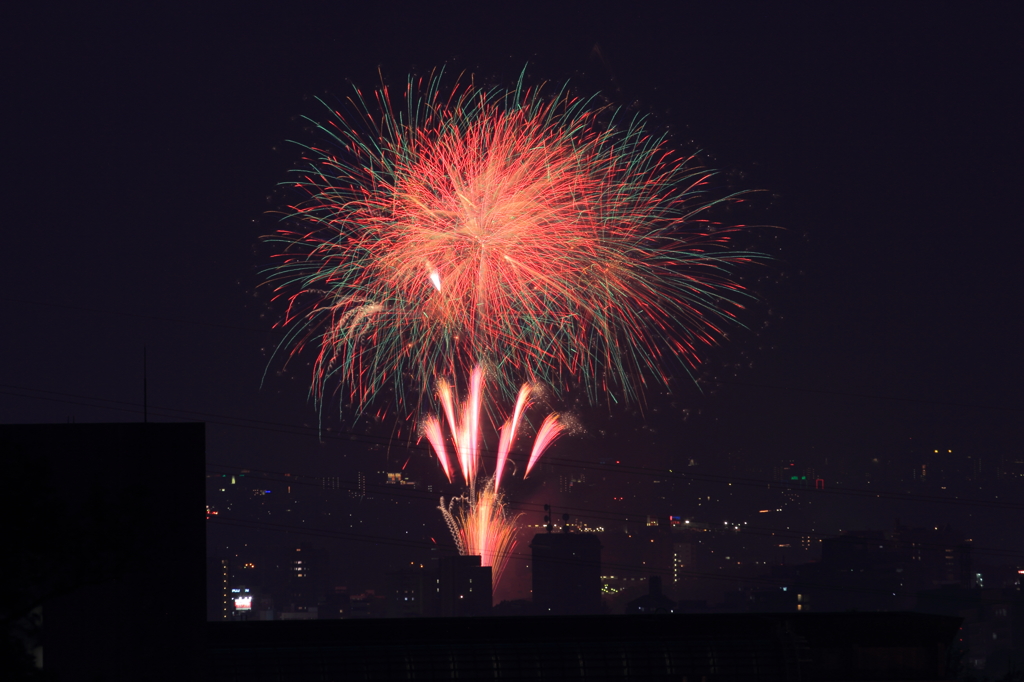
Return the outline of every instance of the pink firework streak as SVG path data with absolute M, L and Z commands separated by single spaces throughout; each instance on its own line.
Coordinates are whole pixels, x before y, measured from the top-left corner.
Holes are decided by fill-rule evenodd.
M 535 439 L 533 450 L 529 459 L 524 477 L 524 479 L 528 476 L 530 471 L 539 459 L 543 453 L 563 431 L 563 427 L 559 420 L 558 415 L 553 413 L 548 415 L 544 420 L 539 430 Z
M 525 384 L 521 387 L 512 416 L 502 427 L 494 479 L 494 488 L 496 493 L 500 488 L 500 481 L 509 452 L 511 448 L 523 413 L 529 405 L 531 389 L 529 384 Z
M 457 461 L 465 483 L 469 488 L 467 494 L 455 499 L 446 507 L 442 498 L 440 507 L 461 555 L 481 555 L 481 565 L 492 567 L 493 584 L 497 584 L 510 554 L 515 545 L 516 519 L 507 512 L 500 489 L 501 477 L 524 413 L 530 405 L 531 388 L 529 384 L 522 385 L 513 412 L 502 427 L 494 477 L 477 487 L 477 480 L 480 470 L 480 447 L 481 412 L 483 401 L 483 368 L 477 364 L 471 375 L 468 398 L 459 405 L 452 385 L 443 380 L 439 381 L 437 394 L 447 419 Z M 430 443 L 449 482 L 453 474 L 441 422 L 436 416 L 430 415 L 423 421 L 422 434 Z M 527 473 L 564 429 L 557 414 L 551 413 L 543 421 L 532 448 Z M 458 510 L 454 505 L 460 501 L 464 503 Z
M 457 410 L 453 388 L 447 381 L 439 380 L 437 393 L 446 417 L 454 440 L 456 458 L 466 484 L 473 485 L 477 475 L 479 460 L 479 443 L 480 411 L 482 403 L 483 377 L 482 367 L 476 366 L 471 375 L 469 397 L 461 410 Z M 434 448 L 450 482 L 451 475 L 447 462 L 447 455 L 444 445 L 440 424 L 436 417 L 429 417 L 424 423 L 423 434 Z

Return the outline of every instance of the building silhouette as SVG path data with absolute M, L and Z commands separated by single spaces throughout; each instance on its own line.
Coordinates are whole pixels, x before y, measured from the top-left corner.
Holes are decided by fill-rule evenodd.
M 671 613 L 675 611 L 676 603 L 664 595 L 662 591 L 662 582 L 660 576 L 649 576 L 648 593 L 641 596 L 627 603 L 626 608 L 626 614 L 640 614 Z
M 438 574 L 436 581 L 436 591 L 440 615 L 446 617 L 490 616 L 492 607 L 492 577 L 491 566 L 481 566 L 481 556 L 469 556 L 444 556 L 440 558 Z
M 439 615 L 440 585 L 438 571 L 423 567 L 411 566 L 386 573 L 387 583 L 386 595 L 387 599 L 387 618 L 425 617 Z
M 575 615 L 596 614 L 601 612 L 601 543 L 595 535 L 586 533 L 549 533 L 536 534 L 531 542 L 532 556 L 532 579 L 533 601 L 539 613 L 553 615 Z
M 206 589 L 204 497 L 205 425 L 200 423 L 132 423 L 108 424 L 0 425 L 0 452 L 4 452 L 8 474 L 17 484 L 8 486 L 7 503 L 16 500 L 24 515 L 16 519 L 22 540 L 3 547 L 7 567 L 26 566 L 27 574 L 5 581 L 13 600 L 28 606 L 42 602 L 43 670 L 48 677 L 66 682 L 99 680 L 169 680 L 198 679 L 202 676 Z M 215 615 L 220 619 L 224 607 L 223 570 L 215 565 Z

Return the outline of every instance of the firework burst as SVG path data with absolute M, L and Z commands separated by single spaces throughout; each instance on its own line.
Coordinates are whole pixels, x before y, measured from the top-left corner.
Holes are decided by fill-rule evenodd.
M 694 367 L 700 347 L 714 342 L 733 319 L 745 293 L 730 277 L 730 267 L 757 255 L 732 249 L 733 231 L 701 218 L 708 206 L 737 197 L 711 198 L 707 192 L 711 173 L 676 152 L 640 118 L 572 95 L 564 88 L 482 89 L 466 77 L 443 89 L 441 76 L 410 80 L 401 98 L 384 86 L 366 98 L 357 92 L 346 104 L 349 116 L 335 110 L 327 123 L 315 124 L 324 144 L 306 147 L 305 165 L 289 184 L 305 196 L 286 214 L 287 228 L 268 238 L 280 248 L 278 263 L 267 273 L 277 295 L 287 300 L 285 349 L 315 349 L 314 393 L 319 403 L 337 387 L 361 411 L 390 386 L 401 401 L 408 387 L 426 396 L 438 376 L 484 362 L 500 394 L 511 400 L 523 380 L 540 380 L 558 389 L 579 385 L 593 401 L 604 393 L 614 399 L 639 397 L 645 376 L 665 381 L 673 361 Z

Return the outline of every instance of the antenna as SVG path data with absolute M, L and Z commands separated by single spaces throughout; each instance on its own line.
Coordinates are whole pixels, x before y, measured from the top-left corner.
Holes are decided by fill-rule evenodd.
M 143 381 L 144 417 L 144 423 L 148 423 L 148 373 L 147 350 L 146 346 L 144 344 L 143 363 L 143 368 L 144 372 Z

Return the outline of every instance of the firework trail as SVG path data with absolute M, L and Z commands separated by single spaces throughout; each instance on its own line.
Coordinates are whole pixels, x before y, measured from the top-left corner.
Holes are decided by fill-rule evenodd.
M 518 426 L 523 414 L 528 406 L 532 389 L 529 384 L 524 384 L 521 388 L 514 407 L 513 412 L 508 421 L 502 426 L 494 476 L 494 488 L 497 492 L 500 487 L 500 481 L 508 455 L 518 430 Z
M 278 297 L 287 300 L 282 347 L 295 354 L 309 348 L 315 352 L 313 391 L 319 405 L 336 388 L 359 411 L 390 389 L 400 405 L 411 387 L 419 397 L 406 407 L 418 407 L 438 376 L 484 363 L 503 399 L 512 399 L 523 380 L 539 380 L 560 390 L 579 384 L 591 400 L 638 398 L 647 377 L 666 382 L 673 362 L 695 367 L 699 348 L 715 342 L 734 318 L 746 293 L 731 277 L 730 267 L 758 256 L 733 249 L 731 240 L 739 227 L 722 228 L 701 217 L 709 206 L 738 197 L 711 198 L 708 183 L 713 174 L 678 154 L 639 117 L 571 95 L 567 89 L 528 88 L 521 80 L 514 89 L 480 88 L 465 76 L 444 89 L 441 76 L 410 80 L 399 98 L 385 86 L 365 97 L 359 91 L 324 123 L 314 123 L 323 143 L 305 148 L 305 164 L 288 184 L 305 196 L 286 212 L 286 228 L 267 238 L 279 248 L 278 262 L 266 274 Z
M 495 471 L 492 477 L 479 482 L 481 409 L 483 402 L 483 368 L 477 365 L 471 374 L 467 399 L 459 404 L 453 386 L 443 379 L 438 382 L 438 397 L 447 418 L 454 449 L 454 458 L 458 463 L 469 492 L 452 499 L 446 507 L 443 497 L 439 507 L 461 554 L 481 555 L 481 566 L 492 566 L 492 582 L 496 585 L 500 579 L 509 556 L 515 545 L 516 518 L 507 511 L 500 488 L 500 480 L 525 410 L 529 407 L 532 388 L 528 384 L 522 386 L 512 413 L 502 427 Z M 423 420 L 422 433 L 431 445 L 449 482 L 453 474 L 441 421 L 433 414 Z M 556 413 L 547 416 L 538 430 L 527 467 L 526 474 L 564 429 Z

